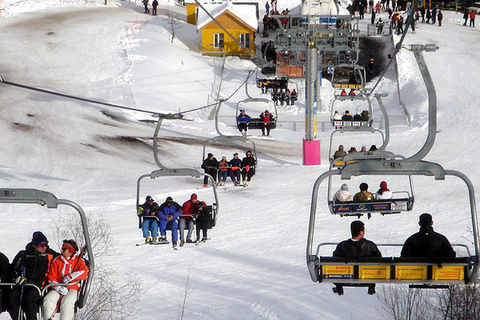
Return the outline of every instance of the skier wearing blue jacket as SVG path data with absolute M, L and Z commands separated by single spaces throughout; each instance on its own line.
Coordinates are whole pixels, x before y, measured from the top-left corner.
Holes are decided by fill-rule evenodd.
M 245 111 L 246 110 L 240 110 L 240 115 L 238 115 L 237 120 L 237 126 L 239 130 L 241 133 L 246 135 L 247 134 L 248 124 L 251 120 L 251 117 L 246 114 Z
M 183 211 L 181 207 L 178 203 L 173 201 L 172 197 L 167 197 L 166 201 L 161 205 L 158 212 L 158 216 L 160 224 L 160 231 L 161 237 L 159 242 L 168 243 L 166 239 L 166 232 L 167 228 L 171 229 L 172 233 L 172 237 L 173 247 L 176 248 L 178 239 L 178 220 Z

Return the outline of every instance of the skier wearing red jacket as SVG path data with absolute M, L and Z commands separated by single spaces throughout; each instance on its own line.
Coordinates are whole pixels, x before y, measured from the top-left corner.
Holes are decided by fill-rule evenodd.
M 73 319 L 74 313 L 74 307 L 77 297 L 77 292 L 80 287 L 78 283 L 81 280 L 86 280 L 88 275 L 88 267 L 83 259 L 76 254 L 78 251 L 78 247 L 74 240 L 64 240 L 61 250 L 62 254 L 53 260 L 51 267 L 48 272 L 47 277 L 48 281 L 52 284 L 69 284 L 66 286 L 54 286 L 52 290 L 46 295 L 43 304 L 43 316 L 44 320 L 50 319 L 56 310 L 56 306 L 59 299 L 61 299 L 60 308 L 61 306 L 61 320 L 68 320 Z

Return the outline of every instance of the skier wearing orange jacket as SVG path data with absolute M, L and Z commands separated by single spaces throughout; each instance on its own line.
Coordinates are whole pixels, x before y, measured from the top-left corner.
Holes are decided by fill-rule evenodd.
M 62 254 L 53 260 L 51 267 L 48 272 L 47 277 L 50 284 L 69 284 L 66 286 L 54 286 L 52 290 L 46 295 L 43 304 L 43 316 L 44 320 L 50 319 L 56 311 L 56 306 L 59 299 L 61 299 L 60 307 L 62 320 L 68 320 L 73 319 L 74 313 L 74 307 L 77 297 L 77 292 L 80 287 L 78 283 L 81 280 L 86 280 L 88 275 L 88 267 L 83 259 L 76 254 L 78 251 L 78 247 L 74 240 L 64 240 L 61 250 Z

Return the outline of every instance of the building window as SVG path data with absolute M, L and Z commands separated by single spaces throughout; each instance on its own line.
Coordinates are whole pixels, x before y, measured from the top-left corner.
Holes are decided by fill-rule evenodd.
M 214 48 L 219 49 L 223 49 L 224 47 L 224 34 L 222 33 L 218 33 L 214 34 Z
M 241 48 L 251 49 L 250 48 L 250 34 L 246 33 L 247 34 L 240 34 L 240 38 Z

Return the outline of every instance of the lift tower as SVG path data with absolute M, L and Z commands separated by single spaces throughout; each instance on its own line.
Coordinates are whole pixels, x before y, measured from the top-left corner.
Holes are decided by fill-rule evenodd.
M 313 1 L 305 0 L 302 5 L 302 12 L 298 15 L 272 15 L 280 27 L 276 31 L 274 44 L 276 52 L 283 57 L 282 65 L 277 67 L 277 76 L 290 76 L 289 71 L 291 67 L 302 67 L 304 71 L 301 77 L 305 78 L 305 137 L 303 143 L 303 165 L 320 165 L 320 141 L 316 139 L 316 116 L 318 108 L 322 109 L 320 98 L 320 91 L 322 67 L 326 66 L 327 62 L 336 65 L 343 63 L 356 63 L 359 55 L 359 41 L 358 18 L 352 17 L 346 9 L 342 8 L 334 1 L 317 0 Z

